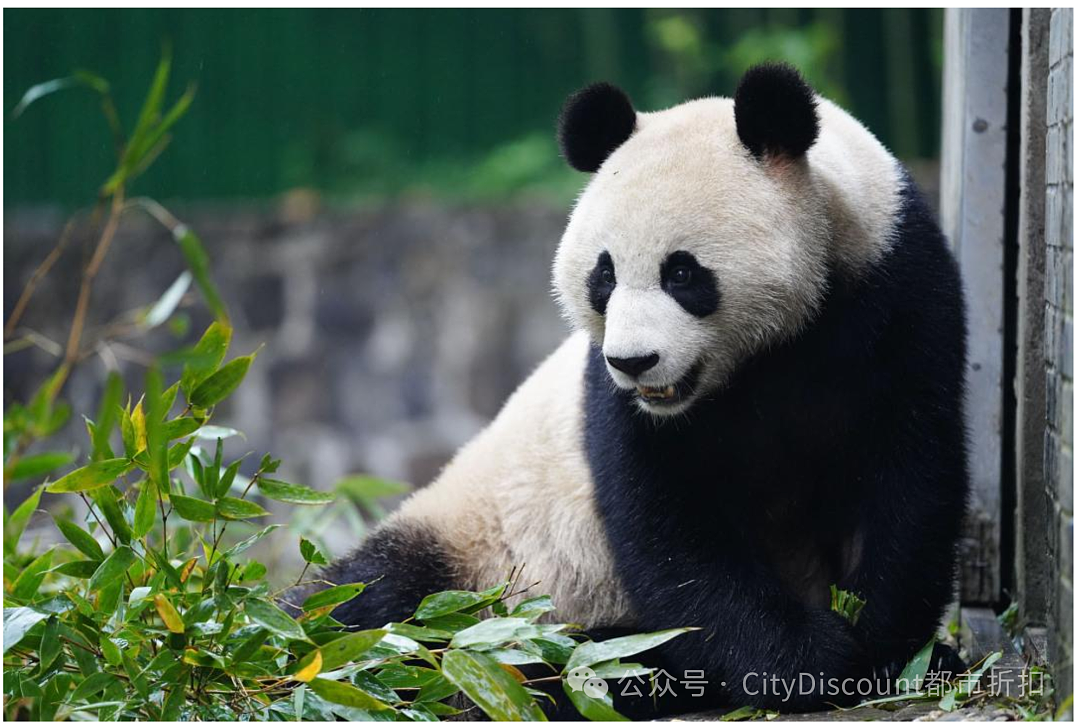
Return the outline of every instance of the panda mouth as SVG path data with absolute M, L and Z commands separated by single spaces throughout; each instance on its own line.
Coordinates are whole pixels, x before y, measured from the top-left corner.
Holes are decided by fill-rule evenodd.
M 642 402 L 651 406 L 670 406 L 678 404 L 692 396 L 695 390 L 702 366 L 700 362 L 693 366 L 689 372 L 681 379 L 675 383 L 658 386 L 648 386 L 640 385 L 636 387 L 637 398 Z

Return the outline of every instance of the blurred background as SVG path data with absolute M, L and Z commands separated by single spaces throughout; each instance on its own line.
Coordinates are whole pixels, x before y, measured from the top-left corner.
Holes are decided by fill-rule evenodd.
M 753 63 L 777 58 L 797 65 L 820 92 L 848 108 L 908 165 L 935 201 L 940 124 L 942 12 L 932 10 L 6 10 L 4 14 L 4 304 L 6 321 L 24 284 L 54 246 L 67 218 L 90 208 L 114 163 L 114 145 L 96 94 L 80 88 L 43 98 L 15 119 L 11 113 L 29 86 L 85 68 L 109 80 L 121 120 L 134 120 L 164 46 L 173 54 L 172 99 L 191 81 L 198 88 L 191 111 L 173 129 L 174 140 L 130 193 L 154 196 L 201 236 L 235 325 L 234 353 L 266 345 L 239 393 L 214 418 L 247 434 L 227 441 L 227 456 L 270 451 L 283 460 L 283 477 L 326 490 L 345 474 L 363 472 L 422 487 L 496 411 L 509 393 L 567 332 L 550 294 L 549 265 L 574 195 L 587 179 L 560 162 L 553 137 L 554 118 L 568 93 L 598 79 L 625 87 L 641 111 L 659 109 L 699 95 L 730 95 L 741 73 Z M 127 214 L 94 288 L 86 340 L 101 342 L 70 379 L 65 394 L 75 412 L 94 412 L 105 370 L 119 366 L 133 387 L 140 386 L 148 355 L 189 344 L 211 318 L 192 292 L 167 324 L 131 340 L 110 333 L 109 322 L 152 305 L 185 268 L 170 234 L 138 213 Z M 27 399 L 55 366 L 74 310 L 79 278 L 96 238 L 84 225 L 40 287 L 15 336 L 26 345 L 4 344 L 4 404 Z M 324 519 L 329 550 L 339 554 L 354 543 L 364 522 L 355 516 Z M 85 452 L 85 429 L 75 416 L 62 435 Z M 5 503 L 22 501 L 28 486 L 5 487 Z M 369 520 L 392 501 L 360 509 Z

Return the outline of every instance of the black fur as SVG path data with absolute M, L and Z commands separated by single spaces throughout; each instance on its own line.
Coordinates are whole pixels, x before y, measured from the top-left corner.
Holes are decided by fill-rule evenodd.
M 604 251 L 599 256 L 596 264 L 587 279 L 587 294 L 590 305 L 600 316 L 605 314 L 607 304 L 614 290 L 617 281 L 612 258 L 608 252 Z
M 390 621 L 401 621 L 411 616 L 422 599 L 430 594 L 454 588 L 454 571 L 435 533 L 417 524 L 377 530 L 352 554 L 337 561 L 323 572 L 322 578 L 336 584 L 363 582 L 369 584 L 360 596 L 339 606 L 332 612 L 332 616 L 343 623 L 362 628 L 378 628 Z
M 610 154 L 630 137 L 636 126 L 636 114 L 628 97 L 623 91 L 608 83 L 600 82 L 589 86 L 578 91 L 569 97 L 564 104 L 558 120 L 558 140 L 562 155 L 573 168 L 585 172 L 596 172 Z
M 796 69 L 786 64 L 766 63 L 751 68 L 744 75 L 739 84 L 734 97 L 736 127 L 740 140 L 754 156 L 760 158 L 766 155 L 781 155 L 793 158 L 801 157 L 814 144 L 819 132 L 815 95 Z
M 694 405 L 685 418 L 657 420 L 640 414 L 629 393 L 613 389 L 599 349 L 592 349 L 587 367 L 585 440 L 599 508 L 615 556 L 617 572 L 635 607 L 641 631 L 696 625 L 703 630 L 680 637 L 657 650 L 655 663 L 677 677 L 686 669 L 704 669 L 710 686 L 705 698 L 665 697 L 656 709 L 661 714 L 743 703 L 792 712 L 852 701 L 841 696 L 752 694 L 742 690 L 742 679 L 753 672 L 792 678 L 803 672 L 823 679 L 867 676 L 907 659 L 932 636 L 953 591 L 956 547 L 969 489 L 962 407 L 966 333 L 960 277 L 945 241 L 918 192 L 908 183 L 893 250 L 860 281 L 833 274 L 829 294 L 815 321 L 798 338 L 764 353 L 744 365 L 725 389 Z M 855 628 L 828 608 L 828 583 L 859 593 L 868 602 Z M 621 701 L 615 704 L 637 718 L 654 715 L 652 700 Z M 811 564 L 821 569 L 810 593 L 796 583 Z M 861 539 L 857 562 L 845 561 L 845 544 Z
M 668 256 L 661 266 L 660 273 L 661 287 L 688 312 L 697 317 L 706 317 L 717 310 L 720 300 L 720 294 L 715 275 L 712 271 L 700 265 L 693 255 L 685 251 L 677 251 Z M 682 282 L 675 279 L 675 271 L 683 267 L 689 274 L 687 282 Z

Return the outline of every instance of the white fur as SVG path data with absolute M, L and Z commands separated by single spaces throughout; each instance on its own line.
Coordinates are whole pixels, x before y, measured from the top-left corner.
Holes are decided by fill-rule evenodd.
M 540 582 L 528 595 L 550 594 L 558 608 L 558 619 L 584 624 L 629 625 L 630 606 L 617 583 L 609 549 L 592 495 L 592 481 L 583 450 L 582 402 L 588 341 L 583 333 L 574 334 L 531 375 L 512 396 L 494 421 L 458 453 L 437 480 L 411 497 L 383 525 L 392 528 L 398 522 L 425 524 L 436 534 L 456 567 L 458 580 L 467 587 L 486 588 L 507 579 L 512 569 L 524 568 L 518 580 L 519 587 Z
M 636 380 L 608 367 L 615 385 L 628 389 L 640 385 L 662 387 L 677 382 L 698 362 L 705 367 L 698 395 L 722 385 L 745 357 L 798 331 L 815 313 L 825 289 L 829 263 L 852 275 L 879 258 L 890 246 L 889 232 L 898 207 L 899 170 L 894 158 L 859 123 L 829 101 L 819 100 L 821 135 L 804 160 L 754 159 L 740 142 L 735 127 L 733 101 L 709 97 L 655 113 L 639 113 L 636 132 L 606 160 L 579 198 L 553 264 L 555 289 L 562 308 L 574 326 L 586 330 L 608 356 L 627 357 L 659 353 L 660 363 Z M 659 270 L 663 259 L 676 250 L 687 250 L 716 275 L 721 294 L 719 310 L 702 320 L 687 313 L 660 288 Z M 588 304 L 586 280 L 602 250 L 613 258 L 617 285 L 603 317 Z M 675 407 L 640 406 L 655 414 L 676 414 L 692 404 L 692 398 Z

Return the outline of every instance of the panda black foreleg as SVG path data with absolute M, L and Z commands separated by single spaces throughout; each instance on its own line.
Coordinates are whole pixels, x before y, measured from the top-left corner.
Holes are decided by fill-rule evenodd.
M 396 523 L 376 530 L 355 552 L 336 561 L 322 573 L 323 579 L 336 584 L 362 582 L 368 585 L 360 596 L 337 607 L 332 613 L 333 617 L 345 624 L 361 628 L 377 628 L 391 621 L 401 621 L 411 616 L 422 598 L 433 593 L 456 587 L 454 569 L 435 533 L 420 525 Z
M 965 506 L 965 476 L 962 455 L 962 443 L 951 452 L 945 447 L 921 447 L 921 460 L 911 466 L 887 469 L 866 509 L 863 530 L 867 534 L 859 567 L 843 586 L 858 593 L 867 603 L 856 626 L 857 637 L 869 648 L 875 666 L 897 662 L 905 663 L 934 636 L 947 606 L 953 598 L 956 570 L 956 548 Z M 938 648 L 934 656 L 941 672 L 963 670 L 959 657 Z M 949 442 L 943 434 L 938 441 Z

